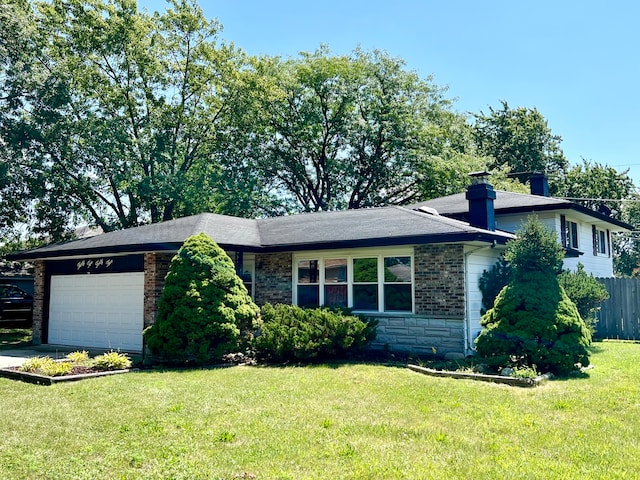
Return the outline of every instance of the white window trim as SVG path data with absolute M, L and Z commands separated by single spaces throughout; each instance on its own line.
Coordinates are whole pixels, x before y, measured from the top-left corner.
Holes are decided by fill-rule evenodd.
M 298 262 L 308 260 L 318 260 L 319 276 L 319 302 L 322 307 L 324 303 L 325 269 L 325 260 L 334 259 L 347 259 L 347 303 L 350 309 L 353 305 L 353 259 L 364 258 L 377 258 L 378 282 L 378 310 L 354 310 L 354 312 L 366 314 L 371 313 L 400 314 L 415 313 L 415 272 L 414 249 L 410 247 L 385 247 L 383 248 L 365 248 L 349 250 L 331 250 L 309 251 L 294 253 L 292 264 L 292 280 L 293 304 L 298 305 Z M 384 257 L 411 257 L 411 289 L 412 311 L 384 311 Z M 386 282 L 391 285 L 395 282 Z
M 608 252 L 608 246 L 606 230 L 603 230 L 596 228 L 597 246 L 597 255 L 607 256 Z
M 568 248 L 578 250 L 580 247 L 580 223 L 567 219 L 566 222 L 566 228 L 567 246 Z M 572 225 L 575 225 L 576 234 L 575 237 L 575 246 L 572 240 L 573 240 L 572 229 Z

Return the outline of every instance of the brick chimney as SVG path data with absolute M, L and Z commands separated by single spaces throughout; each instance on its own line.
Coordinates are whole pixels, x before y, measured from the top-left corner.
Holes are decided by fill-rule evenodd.
M 535 195 L 549 197 L 549 189 L 548 180 L 545 174 L 541 173 L 533 173 L 530 178 L 530 190 L 532 195 Z
M 472 226 L 492 231 L 495 230 L 495 221 L 494 202 L 496 194 L 492 186 L 488 181 L 489 173 L 485 171 L 481 172 L 474 172 L 469 175 L 472 179 L 472 184 L 467 188 L 466 197 L 469 203 L 469 222 Z

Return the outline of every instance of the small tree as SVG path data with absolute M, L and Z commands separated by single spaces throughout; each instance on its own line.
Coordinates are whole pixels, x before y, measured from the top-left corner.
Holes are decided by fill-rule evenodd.
M 609 294 L 604 285 L 597 281 L 592 274 L 587 274 L 583 265 L 579 263 L 575 272 L 567 270 L 562 272 L 558 278 L 561 285 L 575 304 L 583 320 L 591 327 L 595 325 L 596 319 L 595 314 L 599 307 L 600 303 L 609 298 Z
M 554 232 L 546 228 L 533 216 L 518 233 L 518 238 L 508 244 L 504 259 L 511 264 L 512 274 L 510 282 L 502 290 L 496 299 L 494 306 L 480 319 L 484 329 L 476 340 L 477 352 L 493 366 L 535 366 L 540 370 L 563 374 L 575 369 L 578 364 L 589 365 L 589 348 L 591 333 L 580 316 L 576 307 L 559 283 L 558 278 L 564 254 Z
M 223 250 L 206 234 L 201 233 L 187 239 L 171 262 L 162 294 L 159 300 L 156 323 L 145 330 L 144 336 L 151 351 L 169 361 L 180 362 L 192 360 L 202 363 L 219 358 L 224 354 L 238 349 L 242 337 L 250 332 L 259 318 L 259 309 L 252 301 L 240 278 L 236 275 L 233 263 Z

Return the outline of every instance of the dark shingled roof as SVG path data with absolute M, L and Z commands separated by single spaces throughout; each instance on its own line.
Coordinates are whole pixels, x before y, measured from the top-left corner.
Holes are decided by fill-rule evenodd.
M 632 230 L 631 226 L 626 223 L 564 199 L 496 190 L 496 198 L 494 202 L 494 209 L 497 214 L 524 213 L 538 211 L 561 210 L 573 210 L 590 216 L 600 221 L 606 222 L 626 230 Z M 464 193 L 460 193 L 414 204 L 406 208 L 418 209 L 423 206 L 435 209 L 439 214 L 460 219 L 466 219 L 469 210 L 469 206 Z
M 206 233 L 224 248 L 251 251 L 278 251 L 371 246 L 400 245 L 447 242 L 476 241 L 504 243 L 514 236 L 509 233 L 479 229 L 457 220 L 401 207 L 382 207 L 378 208 L 304 214 L 254 220 L 207 213 L 175 220 L 106 233 L 92 237 L 44 247 L 10 255 L 12 259 L 21 260 L 95 254 L 146 252 L 151 251 L 176 250 L 189 236 L 202 232 Z
M 176 250 L 189 236 L 202 232 L 206 233 L 217 241 L 221 245 L 232 245 L 241 244 L 251 247 L 260 247 L 258 228 L 254 220 L 215 214 L 204 213 L 197 215 L 164 222 L 105 233 L 82 239 L 50 245 L 29 251 L 13 254 L 8 257 L 15 259 L 26 259 L 82 255 L 98 253 L 141 252 L 164 250 Z

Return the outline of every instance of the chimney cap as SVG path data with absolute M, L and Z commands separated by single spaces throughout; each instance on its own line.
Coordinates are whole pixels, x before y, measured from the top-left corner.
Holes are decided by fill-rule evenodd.
M 468 174 L 470 176 L 472 180 L 472 184 L 484 184 L 488 183 L 488 179 L 491 175 L 491 173 L 485 170 L 483 171 L 472 172 Z

